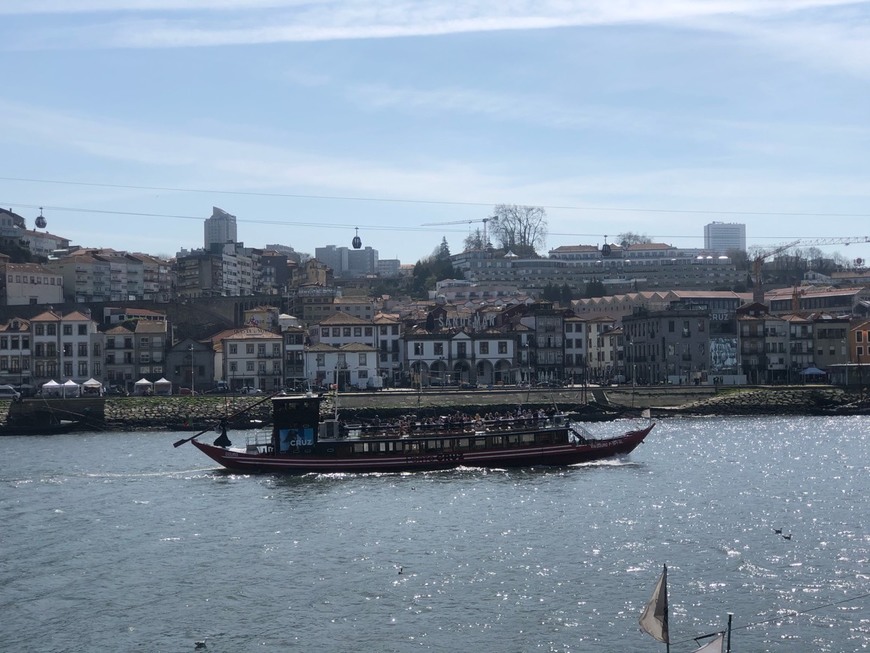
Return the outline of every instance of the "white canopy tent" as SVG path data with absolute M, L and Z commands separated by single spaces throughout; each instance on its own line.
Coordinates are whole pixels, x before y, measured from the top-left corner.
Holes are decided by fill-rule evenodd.
M 133 395 L 141 396 L 153 394 L 154 384 L 146 379 L 142 378 L 134 384 L 134 388 Z
M 63 386 L 54 380 L 53 379 L 48 382 L 44 383 L 41 387 L 41 392 L 43 397 L 56 397 L 61 396 Z
M 93 396 L 101 396 L 103 393 L 103 384 L 92 377 L 83 383 L 81 387 L 81 391 L 82 395 Z
M 62 389 L 62 396 L 66 398 L 67 397 L 76 397 L 80 396 L 81 390 L 80 385 L 71 379 L 69 379 L 63 384 Z
M 154 394 L 162 396 L 170 396 L 172 393 L 172 384 L 173 383 L 162 377 L 158 381 L 154 382 L 153 386 Z

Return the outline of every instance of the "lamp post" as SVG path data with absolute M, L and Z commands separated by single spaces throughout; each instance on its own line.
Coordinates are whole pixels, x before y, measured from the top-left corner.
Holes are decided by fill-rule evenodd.
M 191 361 L 190 365 L 191 373 L 191 395 L 195 395 L 194 367 L 195 369 L 194 362 L 194 355 L 193 353 L 194 349 L 192 343 L 189 347 Z
M 526 360 L 527 370 L 526 381 L 529 388 L 531 387 L 532 377 L 530 351 L 531 353 L 530 342 L 527 337 L 525 348 L 526 352 Z

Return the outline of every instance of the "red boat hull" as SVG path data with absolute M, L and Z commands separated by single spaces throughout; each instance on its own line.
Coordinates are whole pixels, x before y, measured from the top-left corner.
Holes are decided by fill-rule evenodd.
M 405 472 L 443 470 L 462 466 L 471 467 L 496 468 L 546 466 L 563 466 L 630 454 L 642 442 L 655 425 L 650 424 L 647 428 L 628 432 L 621 436 L 604 440 L 586 440 L 582 442 L 508 448 L 489 448 L 477 450 L 424 453 L 412 455 L 370 453 L 344 456 L 309 453 L 277 454 L 269 452 L 254 453 L 219 447 L 193 440 L 194 445 L 213 460 L 232 471 L 246 473 L 292 473 Z

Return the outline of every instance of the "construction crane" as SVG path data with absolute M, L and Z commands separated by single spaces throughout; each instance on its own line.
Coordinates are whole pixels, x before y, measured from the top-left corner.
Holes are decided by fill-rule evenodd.
M 487 223 L 491 221 L 498 221 L 498 216 L 492 216 L 487 218 L 472 220 L 464 220 L 433 223 L 425 223 L 420 226 L 440 226 L 464 224 L 468 224 L 483 223 L 482 241 L 483 246 L 485 249 L 488 243 L 487 232 Z
M 759 303 L 763 303 L 764 298 L 763 283 L 761 272 L 764 261 L 773 257 L 797 245 L 810 247 L 811 246 L 816 246 L 842 244 L 847 245 L 854 243 L 870 243 L 870 237 L 833 237 L 829 238 L 809 239 L 799 239 L 776 247 L 772 249 L 759 252 L 753 259 L 753 302 Z

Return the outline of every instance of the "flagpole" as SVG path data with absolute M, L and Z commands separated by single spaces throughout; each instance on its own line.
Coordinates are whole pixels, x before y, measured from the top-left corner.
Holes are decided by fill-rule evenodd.
M 669 611 L 668 590 L 666 584 L 664 589 L 665 593 L 665 597 L 664 620 L 665 628 L 668 635 L 666 639 L 666 653 L 670 653 L 669 621 Z M 667 578 L 667 567 L 664 563 L 663 568 L 664 577 Z
M 728 612 L 728 617 L 727 636 L 726 641 L 726 653 L 731 653 L 731 639 L 732 621 L 733 613 Z
M 664 588 L 665 598 L 665 604 L 663 617 L 665 626 L 665 631 L 669 634 L 666 638 L 666 653 L 670 653 L 669 623 L 669 606 L 667 585 L 666 583 Z M 667 567 L 664 563 L 663 570 L 664 578 L 667 579 Z

